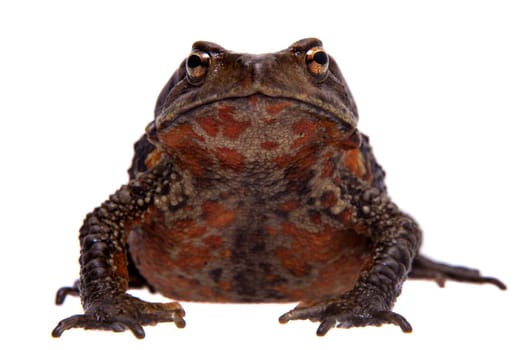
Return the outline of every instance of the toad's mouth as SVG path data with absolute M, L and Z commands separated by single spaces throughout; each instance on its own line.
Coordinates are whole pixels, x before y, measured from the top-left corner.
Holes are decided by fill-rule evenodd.
M 292 105 L 315 112 L 321 118 L 325 118 L 337 123 L 343 128 L 349 130 L 353 130 L 357 128 L 357 117 L 354 112 L 337 101 L 322 99 L 315 96 L 309 96 L 306 94 L 278 93 L 270 91 L 241 95 L 225 94 L 218 94 L 201 98 L 194 95 L 192 100 L 181 99 L 178 101 L 174 101 L 172 105 L 160 114 L 148 127 L 148 134 L 171 126 L 179 123 L 185 116 L 190 115 L 199 110 L 208 106 L 218 105 L 229 103 L 239 108 L 244 102 L 248 101 L 244 109 L 249 113 L 251 108 L 256 105 L 254 101 L 264 100 L 271 101 L 280 101 L 276 103 L 282 103 L 282 101 L 287 101 Z

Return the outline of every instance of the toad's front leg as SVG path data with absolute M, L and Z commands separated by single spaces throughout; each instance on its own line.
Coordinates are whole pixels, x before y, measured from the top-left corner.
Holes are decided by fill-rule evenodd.
M 312 304 L 299 304 L 296 308 L 280 317 L 280 322 L 285 323 L 291 320 L 304 319 L 321 322 L 316 334 L 323 336 L 336 325 L 343 328 L 391 323 L 397 325 L 405 332 L 410 332 L 412 328 L 405 318 L 391 310 L 395 301 L 401 290 L 402 284 L 407 277 L 413 260 L 419 248 L 421 240 L 421 233 L 416 223 L 409 217 L 400 212 L 387 196 L 374 189 L 365 190 L 359 197 L 360 201 L 356 207 L 365 208 L 362 212 L 366 215 L 364 222 L 368 225 L 374 247 L 373 263 L 367 270 L 362 272 L 360 277 L 354 287 L 342 295 Z
M 52 332 L 53 337 L 58 337 L 66 330 L 72 328 L 99 329 L 104 330 L 123 331 L 129 328 L 138 339 L 145 336 L 142 326 L 155 324 L 159 322 L 174 322 L 179 328 L 184 327 L 185 323 L 183 319 L 184 311 L 179 304 L 175 302 L 166 304 L 145 302 L 126 293 L 129 279 L 127 265 L 126 239 L 125 235 L 126 229 L 133 221 L 140 218 L 152 200 L 153 191 L 162 171 L 154 168 L 148 173 L 124 186 L 92 213 L 88 215 L 80 231 L 81 255 L 80 261 L 81 267 L 81 272 L 79 289 L 85 314 L 75 315 L 61 321 Z

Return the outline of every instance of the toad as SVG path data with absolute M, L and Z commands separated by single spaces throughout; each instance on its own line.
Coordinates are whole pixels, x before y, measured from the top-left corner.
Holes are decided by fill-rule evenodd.
M 368 137 L 359 131 L 356 104 L 336 62 L 317 39 L 304 39 L 279 52 L 259 55 L 236 53 L 209 42 L 198 41 L 162 90 L 155 107 L 155 117 L 135 146 L 135 153 L 129 173 L 130 180 L 87 216 L 80 230 L 80 279 L 74 286 L 60 289 L 57 294 L 57 305 L 68 295 L 79 295 L 85 312 L 62 320 L 51 333 L 58 338 L 66 329 L 77 328 L 121 331 L 130 329 L 138 339 L 146 336 L 142 326 L 171 321 L 178 327 L 185 327 L 184 310 L 178 302 L 150 303 L 128 294 L 128 289 L 144 287 L 177 301 L 252 303 L 299 302 L 298 306 L 280 317 L 279 322 L 308 319 L 319 323 L 317 334 L 324 335 L 335 326 L 343 328 L 391 323 L 408 333 L 412 329 L 408 320 L 391 310 L 406 278 L 431 279 L 443 285 L 446 280 L 493 284 L 504 290 L 506 286 L 497 279 L 482 276 L 477 270 L 435 262 L 420 254 L 421 231 L 416 221 L 397 207 L 388 196 L 384 181 L 385 173 L 374 157 Z

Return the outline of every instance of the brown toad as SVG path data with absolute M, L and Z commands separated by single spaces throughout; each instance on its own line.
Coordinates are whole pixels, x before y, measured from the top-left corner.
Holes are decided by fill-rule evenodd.
M 298 319 L 319 321 L 318 335 L 323 335 L 334 326 L 348 327 L 394 323 L 407 333 L 412 328 L 403 316 L 390 311 L 407 277 L 433 279 L 442 285 L 446 279 L 479 283 L 487 282 L 506 288 L 498 279 L 483 277 L 476 270 L 436 263 L 420 255 L 421 232 L 415 221 L 400 210 L 388 197 L 384 183 L 384 172 L 375 160 L 367 137 L 358 131 L 356 105 L 335 60 L 327 54 L 318 39 L 304 39 L 282 51 L 261 55 L 234 53 L 210 42 L 195 42 L 191 53 L 167 83 L 157 101 L 154 120 L 136 146 L 129 182 L 87 216 L 80 230 L 81 256 L 80 283 L 57 292 L 57 303 L 62 303 L 67 294 L 80 294 L 85 313 L 62 320 L 52 333 L 59 337 L 64 330 L 76 327 L 119 331 L 129 329 L 140 339 L 145 336 L 142 326 L 168 321 L 184 328 L 184 312 L 178 303 L 149 303 L 127 294 L 128 288 L 145 286 L 175 300 L 219 302 L 301 302 L 296 308 L 280 317 L 282 323 Z

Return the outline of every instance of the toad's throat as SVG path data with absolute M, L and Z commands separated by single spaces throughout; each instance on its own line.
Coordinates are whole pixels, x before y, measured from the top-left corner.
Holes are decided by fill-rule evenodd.
M 340 152 L 356 130 L 346 127 L 332 118 L 325 112 L 317 108 L 286 98 L 261 98 L 261 95 L 253 95 L 249 97 L 225 100 L 201 106 L 182 115 L 171 126 L 156 132 L 156 142 L 180 164 L 197 176 L 207 172 L 219 173 L 228 170 L 236 172 L 271 172 L 278 168 L 284 168 L 295 164 L 305 168 L 311 165 L 310 161 L 328 156 L 331 150 Z

